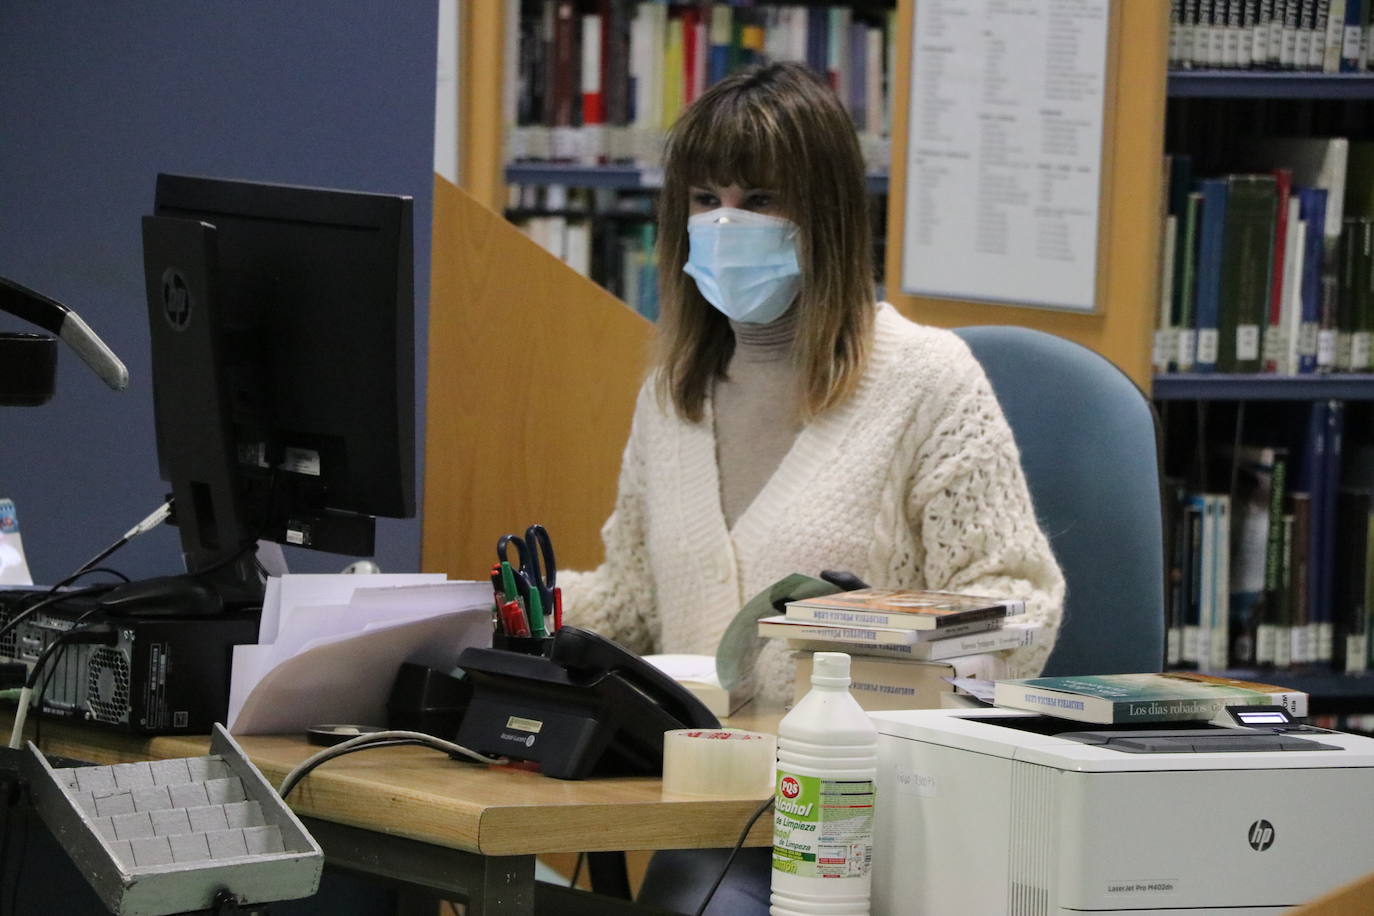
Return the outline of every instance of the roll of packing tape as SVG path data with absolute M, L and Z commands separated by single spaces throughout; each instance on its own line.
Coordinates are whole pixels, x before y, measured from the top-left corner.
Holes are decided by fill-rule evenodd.
M 678 794 L 762 798 L 772 794 L 776 760 L 776 735 L 720 727 L 716 729 L 684 729 L 668 731 L 664 734 L 663 788 L 665 792 Z

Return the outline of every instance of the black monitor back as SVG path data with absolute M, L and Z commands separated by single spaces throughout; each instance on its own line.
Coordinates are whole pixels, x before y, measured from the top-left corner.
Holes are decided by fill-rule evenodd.
M 154 216 L 145 218 L 144 232 L 159 460 L 162 476 L 171 483 L 188 569 L 214 565 L 259 538 L 347 554 L 372 553 L 372 516 L 414 516 L 414 337 L 411 199 L 405 197 L 160 174 Z

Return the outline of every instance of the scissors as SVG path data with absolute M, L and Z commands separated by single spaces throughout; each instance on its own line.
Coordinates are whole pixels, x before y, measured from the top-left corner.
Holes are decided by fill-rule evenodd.
M 543 525 L 536 524 L 527 527 L 523 538 L 514 534 L 503 535 L 497 542 L 497 560 L 516 571 L 517 586 L 526 600 L 532 634 L 537 637 L 548 636 L 544 621 L 544 613 L 554 614 L 557 602 L 556 589 L 557 567 L 551 540 Z M 508 552 L 511 545 L 515 546 L 517 561 L 512 563 Z

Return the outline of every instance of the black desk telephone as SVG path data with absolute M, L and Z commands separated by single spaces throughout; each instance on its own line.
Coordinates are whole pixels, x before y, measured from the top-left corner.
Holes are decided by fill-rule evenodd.
M 658 669 L 612 641 L 586 630 L 566 625 L 554 635 L 547 657 L 495 649 L 466 648 L 457 660 L 474 690 L 456 739 L 459 744 L 480 752 L 539 762 L 543 775 L 576 780 L 592 775 L 660 774 L 664 731 L 681 728 L 718 728 L 719 721 L 697 698 Z

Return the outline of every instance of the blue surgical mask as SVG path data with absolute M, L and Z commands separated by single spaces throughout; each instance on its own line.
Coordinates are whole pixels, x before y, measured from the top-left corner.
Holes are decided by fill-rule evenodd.
M 767 324 L 785 313 L 795 298 L 800 285 L 800 269 L 797 256 L 798 225 L 786 219 L 733 208 L 720 208 L 688 218 L 689 256 L 683 271 L 693 278 L 703 297 L 727 317 L 742 323 Z

